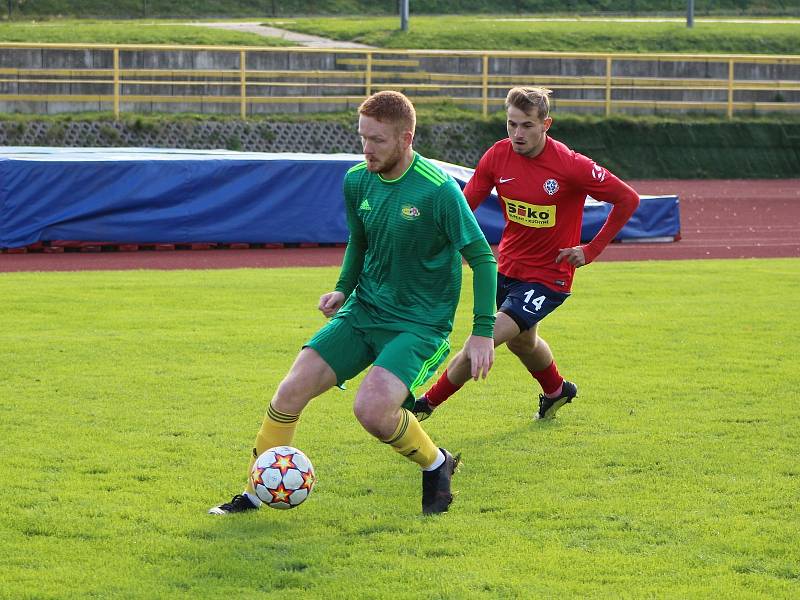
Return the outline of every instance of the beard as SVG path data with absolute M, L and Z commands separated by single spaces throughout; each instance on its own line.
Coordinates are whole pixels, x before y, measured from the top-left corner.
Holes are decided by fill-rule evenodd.
M 367 160 L 367 169 L 371 172 L 382 174 L 392 171 L 402 158 L 402 150 L 398 144 L 393 153 L 382 160 L 373 158 L 371 161 L 368 157 Z

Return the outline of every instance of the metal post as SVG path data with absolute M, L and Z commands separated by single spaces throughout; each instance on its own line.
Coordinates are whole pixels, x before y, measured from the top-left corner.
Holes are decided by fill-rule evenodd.
M 606 59 L 606 81 L 605 104 L 605 115 L 608 116 L 611 114 L 612 97 L 612 57 L 608 56 Z
M 247 100 L 246 87 L 246 51 L 241 49 L 240 54 L 240 115 L 243 120 L 246 119 L 247 113 L 247 105 L 246 98 Z
M 694 0 L 687 0 L 687 28 L 692 28 L 694 24 Z
M 734 86 L 735 64 L 734 60 L 730 58 L 729 62 L 728 75 L 728 87 L 727 110 L 727 118 L 730 119 L 733 117 L 734 93 Z
M 372 53 L 367 51 L 366 56 L 366 69 L 365 78 L 366 96 L 368 97 L 372 95 Z
M 401 29 L 403 32 L 407 32 L 409 28 L 409 0 L 400 0 L 400 15 Z
M 119 64 L 119 48 L 113 48 L 113 111 L 115 120 L 119 120 L 120 108 L 120 87 Z
M 482 58 L 482 113 L 484 117 L 488 117 L 488 55 L 484 54 Z

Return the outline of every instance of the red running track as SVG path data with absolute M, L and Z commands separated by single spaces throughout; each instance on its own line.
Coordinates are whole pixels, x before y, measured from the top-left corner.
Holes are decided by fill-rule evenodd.
M 800 179 L 786 180 L 647 180 L 630 182 L 639 193 L 653 195 L 679 195 L 682 239 L 671 243 L 618 243 L 610 245 L 597 260 L 658 260 L 739 258 L 800 257 Z M 0 272 L 149 269 L 193 269 L 260 268 L 303 266 L 337 266 L 341 264 L 343 248 L 299 248 L 295 249 L 200 250 L 44 254 L 46 253 L 0 254 Z
M 630 182 L 640 193 L 656 195 L 678 194 L 680 201 L 681 241 L 673 243 L 645 244 L 612 244 L 604 251 L 599 260 L 649 260 L 730 258 L 800 257 L 800 179 L 786 180 L 653 180 Z

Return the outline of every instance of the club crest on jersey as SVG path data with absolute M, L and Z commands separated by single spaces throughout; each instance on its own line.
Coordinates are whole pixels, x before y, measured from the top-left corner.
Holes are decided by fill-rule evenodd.
M 551 178 L 545 181 L 543 185 L 543 188 L 546 193 L 551 196 L 555 194 L 559 190 L 559 186 L 556 180 Z
M 403 219 L 411 221 L 416 219 L 420 216 L 420 212 L 418 208 L 412 205 L 406 204 L 401 207 L 401 215 Z
M 592 178 L 600 182 L 603 182 L 606 176 L 607 172 L 604 168 L 600 166 L 593 162 L 592 171 Z

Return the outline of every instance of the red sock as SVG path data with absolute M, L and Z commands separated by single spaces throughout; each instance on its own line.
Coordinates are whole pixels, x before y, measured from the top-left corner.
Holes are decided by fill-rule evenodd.
M 559 389 L 564 381 L 557 368 L 554 361 L 549 366 L 543 370 L 539 371 L 529 371 L 532 375 L 540 384 L 545 395 L 555 394 Z
M 459 390 L 464 385 L 455 385 L 448 379 L 446 369 L 435 384 L 424 394 L 427 399 L 429 406 L 434 407 L 438 406 Z

